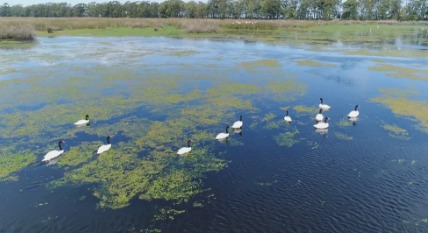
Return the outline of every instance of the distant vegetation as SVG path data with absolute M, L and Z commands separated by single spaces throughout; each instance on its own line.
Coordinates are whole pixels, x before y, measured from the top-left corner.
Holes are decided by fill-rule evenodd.
M 137 18 L 199 18 L 222 19 L 316 19 L 328 20 L 335 19 L 358 20 L 428 20 L 428 0 L 406 0 L 404 4 L 401 0 L 348 0 L 344 1 L 338 0 L 208 0 L 207 3 L 194 1 L 184 2 L 180 0 L 167 0 L 160 3 L 145 1 L 127 2 L 122 4 L 116 0 L 105 3 L 92 2 L 88 4 L 81 3 L 74 5 L 63 3 L 56 3 L 36 4 L 27 6 L 17 5 L 10 6 L 7 2 L 0 6 L 0 16 L 7 17 L 11 16 L 20 17 L 105 17 L 120 18 L 124 17 Z

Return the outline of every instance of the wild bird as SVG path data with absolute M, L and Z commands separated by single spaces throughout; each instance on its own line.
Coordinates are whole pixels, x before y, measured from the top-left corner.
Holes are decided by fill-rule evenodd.
M 315 119 L 317 120 L 315 121 L 319 121 L 318 122 L 323 120 L 324 118 L 324 116 L 322 114 L 322 108 L 320 108 L 319 111 L 318 115 L 317 113 Z
M 86 125 L 89 123 L 89 117 L 88 113 L 85 117 L 85 119 L 82 119 L 74 123 L 75 126 L 79 126 Z
M 220 133 L 216 135 L 215 139 L 218 140 L 223 140 L 228 138 L 229 136 L 229 131 L 228 133 L 229 125 L 227 125 L 226 128 L 225 133 Z
M 65 152 L 64 151 L 62 148 L 62 144 L 66 142 L 62 141 L 59 141 L 58 144 L 59 150 L 52 150 L 47 153 L 44 157 L 42 161 L 43 162 L 48 162 L 58 157 Z
M 178 150 L 177 153 L 179 155 L 183 155 L 190 152 L 192 150 L 191 146 L 191 142 L 190 138 L 187 142 L 187 147 L 183 147 Z
M 323 98 L 320 98 L 320 102 L 319 107 L 320 108 L 325 111 L 325 110 L 329 110 L 330 108 L 330 106 L 326 104 L 323 103 Z
M 286 110 L 286 114 L 284 118 L 284 122 L 285 121 L 289 123 L 293 121 L 292 120 L 290 116 L 287 115 L 289 114 L 288 110 Z
M 235 122 L 234 123 L 234 124 L 230 127 L 234 129 L 238 129 L 242 128 L 243 124 L 242 117 L 242 115 L 240 115 L 240 120 Z
M 329 126 L 328 119 L 330 118 L 326 117 L 325 117 L 323 121 L 316 123 L 318 124 L 312 125 L 317 129 L 327 129 Z
M 356 105 L 353 111 L 352 111 L 348 114 L 348 118 L 357 118 L 359 115 L 359 113 L 358 109 L 359 105 Z
M 106 138 L 107 144 L 105 144 L 99 147 L 97 151 L 97 153 L 98 155 L 109 150 L 111 148 L 110 137 L 111 136 L 107 136 Z

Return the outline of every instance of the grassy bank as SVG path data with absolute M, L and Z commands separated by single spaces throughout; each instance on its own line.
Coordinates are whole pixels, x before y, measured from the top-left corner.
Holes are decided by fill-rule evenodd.
M 2 21 L 0 21 L 0 41 L 30 41 L 34 40 L 35 34 L 34 28 L 31 24 L 27 23 L 5 23 Z

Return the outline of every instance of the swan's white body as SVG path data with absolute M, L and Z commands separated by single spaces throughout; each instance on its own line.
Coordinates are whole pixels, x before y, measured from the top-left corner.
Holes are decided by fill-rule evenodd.
M 53 150 L 48 152 L 44 157 L 42 161 L 43 162 L 48 162 L 54 159 L 59 157 L 60 155 L 64 153 L 64 151 L 61 146 L 61 145 L 63 142 L 64 141 L 60 141 L 58 144 L 59 150 Z
M 316 129 L 327 129 L 329 127 L 329 123 L 327 122 L 328 118 L 326 117 L 325 117 L 323 122 L 318 122 L 317 124 L 313 125 Z
M 319 108 L 323 109 L 324 110 L 329 110 L 331 107 L 329 105 L 325 104 L 319 104 Z
M 223 140 L 229 137 L 228 129 L 229 127 L 228 125 L 226 128 L 226 133 L 221 133 L 217 134 L 215 138 L 217 139 L 215 140 Z
M 348 114 L 348 118 L 357 118 L 359 116 L 358 105 L 356 105 L 354 110 L 352 111 Z
M 290 116 L 288 116 L 288 109 L 286 112 L 286 116 L 284 117 L 284 121 L 289 123 L 293 121 L 292 120 Z
M 107 144 L 105 144 L 99 147 L 97 151 L 97 154 L 100 154 L 107 151 L 111 148 L 110 137 L 107 137 Z
M 242 115 L 240 115 L 240 120 L 235 122 L 234 123 L 231 127 L 231 128 L 236 129 L 242 128 L 243 124 L 242 117 Z
M 183 147 L 178 150 L 177 153 L 179 155 L 183 155 L 190 152 L 192 149 L 190 145 L 190 140 L 188 141 L 188 145 L 187 147 Z
M 86 125 L 89 123 L 89 114 L 88 116 L 87 114 L 85 119 L 82 119 L 74 123 L 75 126 L 79 126 Z

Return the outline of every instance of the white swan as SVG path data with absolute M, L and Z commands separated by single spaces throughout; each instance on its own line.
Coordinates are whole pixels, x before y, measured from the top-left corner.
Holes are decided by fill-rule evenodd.
M 329 110 L 330 108 L 330 106 L 326 104 L 323 103 L 323 98 L 320 98 L 320 102 L 319 107 L 320 108 L 324 110 Z
M 110 137 L 111 136 L 107 136 L 106 141 L 107 139 L 107 144 L 105 144 L 99 147 L 97 151 L 97 154 L 100 154 L 104 152 L 109 150 L 111 148 Z
M 316 121 L 320 122 L 321 121 L 325 118 L 324 117 L 322 114 L 322 107 L 321 109 L 320 107 L 319 112 L 316 116 L 316 118 L 315 116 Z
M 61 145 L 65 142 L 63 141 L 59 141 L 58 144 L 59 150 L 53 150 L 48 152 L 44 157 L 42 161 L 43 162 L 48 162 L 60 156 L 60 155 L 64 153 L 64 150 L 63 150 Z
M 74 123 L 75 126 L 79 126 L 86 125 L 89 123 L 89 115 L 86 115 L 85 119 L 82 119 Z
M 229 130 L 229 125 L 227 125 L 226 128 L 226 133 L 221 133 L 217 134 L 215 138 L 218 140 L 223 140 L 228 138 L 229 137 L 228 128 Z
M 183 155 L 190 152 L 192 148 L 191 148 L 190 144 L 191 142 L 190 138 L 187 142 L 187 147 L 183 147 L 178 150 L 177 153 L 179 155 Z
M 359 113 L 358 109 L 359 105 L 356 105 L 353 111 L 352 111 L 348 114 L 348 118 L 357 118 L 359 115 Z
M 292 122 L 292 120 L 290 116 L 288 116 L 288 110 L 286 110 L 286 116 L 284 117 L 284 121 L 288 122 L 288 123 Z
M 242 128 L 243 124 L 242 119 L 242 115 L 240 115 L 240 120 L 235 122 L 234 123 L 231 127 L 231 128 L 236 129 Z
M 327 129 L 329 127 L 329 123 L 327 122 L 329 118 L 327 117 L 326 118 L 325 116 L 324 121 L 316 123 L 318 124 L 312 125 L 317 129 Z

